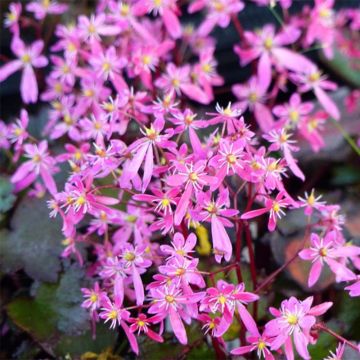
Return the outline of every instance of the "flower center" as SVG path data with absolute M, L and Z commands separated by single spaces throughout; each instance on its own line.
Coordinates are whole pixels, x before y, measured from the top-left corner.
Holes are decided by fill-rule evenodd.
M 227 116 L 232 116 L 233 113 L 230 105 L 229 105 L 224 109 L 223 114 Z
M 126 16 L 129 14 L 130 10 L 130 9 L 129 5 L 125 3 L 121 3 L 120 10 L 120 15 L 125 17 Z
M 65 114 L 63 119 L 64 121 L 67 125 L 71 125 L 73 124 L 73 120 L 69 114 Z
M 148 65 L 151 64 L 152 57 L 149 55 L 145 55 L 142 57 L 143 63 L 144 65 Z
M 223 305 L 225 304 L 227 300 L 225 296 L 221 294 L 218 298 L 218 302 L 222 305 Z
M 137 323 L 138 327 L 140 327 L 140 328 L 145 326 L 145 322 L 141 320 L 138 320 Z
M 48 9 L 50 5 L 50 0 L 43 0 L 42 3 L 43 7 L 46 9 Z
M 213 3 L 213 7 L 217 12 L 221 12 L 225 9 L 225 5 L 220 1 L 215 0 Z
M 88 28 L 89 35 L 90 34 L 95 34 L 96 32 L 96 28 L 94 24 L 90 24 Z
M 265 49 L 270 50 L 271 50 L 271 49 L 273 45 L 273 39 L 269 37 L 267 37 L 264 42 L 264 45 Z
M 290 119 L 293 123 L 297 123 L 299 119 L 299 112 L 295 110 L 291 110 L 289 115 Z
M 172 79 L 172 84 L 174 88 L 179 88 L 180 84 L 180 80 L 176 78 Z
M 319 251 L 319 255 L 322 257 L 326 257 L 328 252 L 326 248 L 321 248 Z
M 131 223 L 135 223 L 137 219 L 137 216 L 133 215 L 128 215 L 126 219 L 127 221 Z
M 315 82 L 319 80 L 321 75 L 320 72 L 316 71 L 312 73 L 309 76 L 309 81 L 311 82 Z
M 233 154 L 228 154 L 226 158 L 228 163 L 232 165 L 234 165 L 236 163 L 237 159 L 235 155 Z
M 202 65 L 202 70 L 206 73 L 211 73 L 213 69 L 212 68 L 211 64 L 207 63 L 206 63 Z
M 110 63 L 106 61 L 106 62 L 103 63 L 102 68 L 104 72 L 109 72 L 111 69 L 111 65 Z
M 288 314 L 287 316 L 286 314 L 286 319 L 289 325 L 296 325 L 298 322 L 298 317 L 294 314 Z
M 31 58 L 29 54 L 25 53 L 21 58 L 22 62 L 25 64 L 30 64 L 31 62 Z
M 36 163 L 40 163 L 41 161 L 41 156 L 38 154 L 34 155 L 34 156 L 32 160 Z
M 109 312 L 108 317 L 110 319 L 116 319 L 118 315 L 117 311 L 115 310 L 113 310 Z
M 218 213 L 217 212 L 217 208 L 215 204 L 216 203 L 211 203 L 206 209 L 209 213 L 214 214 Z
M 257 346 L 258 346 L 258 348 L 260 351 L 266 348 L 266 343 L 261 339 L 260 339 Z
M 124 259 L 127 261 L 131 262 L 134 261 L 135 257 L 136 257 L 134 253 L 130 252 L 126 252 L 124 255 Z
M 95 93 L 94 92 L 92 89 L 85 89 L 83 92 L 84 96 L 89 97 L 89 98 L 94 96 Z
M 165 298 L 166 302 L 170 303 L 174 303 L 175 299 L 174 296 L 170 295 L 166 295 Z
M 274 202 L 272 206 L 272 208 L 276 213 L 279 212 L 280 208 L 280 206 L 278 202 Z
M 182 275 L 186 272 L 184 268 L 178 268 L 175 273 L 176 273 L 177 276 L 181 276 Z
M 189 175 L 189 180 L 193 182 L 196 182 L 198 179 L 198 177 L 197 173 L 193 172 L 192 171 Z
M 163 198 L 165 199 L 162 199 L 161 203 L 163 207 L 168 207 L 170 204 L 170 200 L 167 198 Z
M 145 131 L 146 131 L 146 135 L 151 141 L 155 141 L 158 135 L 158 134 L 153 127 L 149 127 L 151 128 L 146 128 Z
M 253 92 L 251 92 L 248 97 L 248 98 L 251 103 L 255 103 L 258 99 L 258 97 L 257 93 Z
M 90 301 L 93 303 L 94 303 L 98 300 L 98 296 L 94 293 L 92 293 L 90 297 Z

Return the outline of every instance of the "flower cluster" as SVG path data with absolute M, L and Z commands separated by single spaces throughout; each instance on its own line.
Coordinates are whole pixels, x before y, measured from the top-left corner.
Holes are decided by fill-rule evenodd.
M 243 30 L 237 16 L 246 6 L 242 0 L 197 0 L 184 7 L 176 0 L 136 1 L 99 0 L 92 16 L 80 15 L 73 24 L 57 24 L 54 44 L 49 48 L 46 39 L 37 39 L 29 45 L 24 43 L 24 27 L 33 26 L 38 30 L 38 24 L 30 21 L 30 13 L 37 20 L 67 11 L 67 6 L 51 0 L 32 1 L 25 7 L 18 3 L 11 3 L 5 24 L 12 34 L 11 49 L 14 56 L 0 67 L 0 83 L 16 72 L 22 71 L 20 93 L 24 104 L 43 102 L 49 104 L 48 119 L 40 140 L 30 135 L 28 111 L 22 108 L 19 118 L 10 125 L 0 122 L 0 147 L 10 152 L 17 167 L 11 178 L 16 193 L 28 189 L 39 198 L 47 191 L 50 217 L 61 216 L 64 249 L 61 257 L 76 259 L 94 281 L 93 287 L 81 289 L 85 299 L 82 306 L 88 309 L 94 326 L 100 321 L 123 329 L 134 352 L 139 353 L 138 337 L 143 334 L 157 342 L 164 342 L 163 331 L 170 330 L 181 344 L 188 344 L 185 324 L 198 323 L 220 351 L 230 350 L 222 337 L 237 320 L 250 336 L 230 353 L 238 355 L 255 350 L 259 358 L 271 359 L 283 348 L 288 360 L 294 359 L 293 342 L 300 357 L 310 359 L 307 345 L 316 343 L 317 317 L 324 314 L 333 303 L 327 302 L 313 306 L 313 296 L 301 301 L 294 297 L 282 301 L 280 309 L 269 308 L 274 319 L 258 328 L 255 307 L 262 294 L 256 283 L 256 273 L 249 220 L 267 214 L 269 232 L 275 231 L 279 220 L 289 211 L 303 207 L 312 235 L 299 254 L 300 259 L 312 262 L 308 283 L 310 288 L 317 282 L 324 266 L 328 266 L 339 282 L 351 282 L 346 288 L 352 296 L 360 296 L 360 247 L 347 243 L 343 233 L 344 220 L 339 206 L 327 204 L 312 192 L 297 200 L 288 190 L 285 179 L 293 175 L 303 182 L 306 178 L 296 158 L 301 138 L 316 152 L 325 146 L 322 132 L 329 118 L 340 120 L 340 112 L 330 93 L 338 87 L 304 52 L 316 43 L 323 47 L 326 58 L 333 58 L 333 45 L 340 42 L 352 59 L 360 59 L 360 47 L 351 40 L 360 27 L 359 10 L 334 11 L 332 0 L 316 0 L 313 8 L 305 6 L 300 13 L 290 16 L 288 12 L 292 0 L 279 0 L 279 6 L 286 16 L 280 29 L 268 24 L 255 31 Z M 253 72 L 247 81 L 232 85 L 234 103 L 214 104 L 216 89 L 225 83 L 217 70 L 215 38 L 211 34 L 216 27 L 227 28 L 232 21 L 239 34 L 239 42 L 233 47 L 241 66 L 252 65 Z M 224 273 L 226 265 L 236 270 L 238 280 L 215 279 L 215 272 L 204 267 L 201 258 L 201 231 L 211 234 L 212 252 L 204 250 L 211 267 L 222 266 L 217 273 Z M 254 277 L 251 291 L 246 290 L 241 274 L 241 245 L 243 234 L 251 242 L 247 244 Z M 197 27 L 182 22 L 181 13 L 201 12 L 205 14 Z M 54 180 L 63 167 L 67 175 L 64 185 Z M 275 7 L 275 0 L 253 0 L 257 5 Z M 36 75 L 49 66 L 45 85 Z M 212 106 L 213 111 L 197 110 L 194 103 Z M 356 92 L 347 99 L 347 109 L 352 109 Z M 92 257 L 84 257 L 83 246 L 88 246 Z M 318 102 L 316 107 L 308 93 L 313 93 Z M 340 346 L 336 353 L 341 357 L 344 349 Z M 342 34 L 345 27 L 349 33 L 348 39 Z

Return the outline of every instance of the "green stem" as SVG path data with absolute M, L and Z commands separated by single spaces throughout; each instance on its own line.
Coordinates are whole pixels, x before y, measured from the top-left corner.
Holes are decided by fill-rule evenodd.
M 344 138 L 352 148 L 359 157 L 360 155 L 360 149 L 357 145 L 356 143 L 346 130 L 341 126 L 339 122 L 333 119 L 331 119 L 336 128 L 338 129 Z

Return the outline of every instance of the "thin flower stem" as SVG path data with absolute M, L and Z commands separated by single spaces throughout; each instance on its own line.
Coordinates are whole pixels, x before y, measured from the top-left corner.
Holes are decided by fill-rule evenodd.
M 349 144 L 352 148 L 357 154 L 359 157 L 360 155 L 360 149 L 352 138 L 346 130 L 341 126 L 339 122 L 333 119 L 332 120 L 332 121 L 335 126 L 340 132 L 343 136 L 344 138 Z
M 280 16 L 272 6 L 270 6 L 268 7 L 270 11 L 282 27 L 284 27 L 285 24 L 284 23 Z
M 242 40 L 246 42 L 246 38 L 244 36 L 244 30 L 242 25 L 238 18 L 235 14 L 232 14 L 231 17 L 231 19 L 236 30 L 240 38 L 240 40 Z
M 331 335 L 337 339 L 338 340 L 344 343 L 350 347 L 357 352 L 359 352 L 359 350 L 357 346 L 346 339 L 332 330 L 327 327 L 324 323 L 316 323 L 313 328 L 316 329 L 323 331 Z
M 278 274 L 282 272 L 285 268 L 295 260 L 300 252 L 304 248 L 307 237 L 308 238 L 311 225 L 312 224 L 308 224 L 306 227 L 305 234 L 300 249 L 289 259 L 279 268 L 272 273 L 255 289 L 254 293 L 259 293 L 262 289 L 267 287 L 275 279 Z

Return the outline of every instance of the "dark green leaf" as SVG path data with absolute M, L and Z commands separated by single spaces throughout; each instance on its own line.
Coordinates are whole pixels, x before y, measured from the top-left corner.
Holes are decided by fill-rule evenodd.
M 11 231 L 6 234 L 2 233 L 0 237 L 0 256 L 1 270 L 5 272 L 13 272 L 23 268 L 28 275 L 34 279 L 42 281 L 53 282 L 57 280 L 60 267 L 59 255 L 62 249 L 61 242 L 62 238 L 61 231 L 61 222 L 59 218 L 54 219 L 49 217 L 49 211 L 46 204 L 46 199 L 38 199 L 26 197 L 19 203 L 11 220 Z

